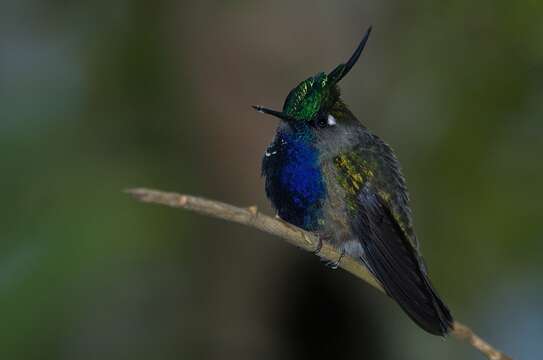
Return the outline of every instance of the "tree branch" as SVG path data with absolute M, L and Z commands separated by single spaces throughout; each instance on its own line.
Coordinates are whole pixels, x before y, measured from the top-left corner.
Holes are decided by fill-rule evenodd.
M 182 208 L 213 217 L 249 226 L 279 237 L 291 244 L 304 250 L 314 252 L 318 245 L 318 238 L 313 234 L 285 222 L 278 218 L 273 218 L 258 212 L 256 207 L 241 208 L 220 202 L 193 196 L 142 188 L 124 190 L 141 202 L 158 204 L 176 208 Z M 456 338 L 467 342 L 486 356 L 489 360 L 511 360 L 510 357 L 497 350 L 478 336 L 467 326 L 455 321 L 451 333 Z M 339 265 L 340 267 L 366 282 L 383 293 L 383 288 L 366 267 L 352 257 L 344 256 Z M 340 255 L 337 249 L 324 242 L 318 256 L 336 262 Z

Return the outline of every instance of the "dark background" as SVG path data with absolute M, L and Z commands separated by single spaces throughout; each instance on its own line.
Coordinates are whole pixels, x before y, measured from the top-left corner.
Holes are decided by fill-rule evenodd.
M 276 120 L 256 114 L 249 106 L 258 103 L 279 109 L 290 88 L 317 71 L 328 71 L 348 57 L 370 23 L 375 29 L 360 62 L 342 83 L 344 98 L 358 117 L 396 149 L 409 183 L 417 232 L 435 285 L 456 316 L 498 347 L 520 360 L 538 357 L 543 331 L 543 233 L 542 226 L 543 3 L 536 1 L 413 1 L 408 3 L 384 1 L 58 1 L 12 0 L 0 4 L 0 247 L 0 357 L 7 359 L 482 359 L 478 352 L 452 339 L 443 340 L 423 333 L 389 299 L 343 271 L 330 271 L 313 256 L 254 230 L 181 211 L 136 203 L 120 191 L 126 187 L 145 186 L 202 195 L 243 206 L 254 205 L 271 214 L 259 174 L 261 156 L 273 136 Z

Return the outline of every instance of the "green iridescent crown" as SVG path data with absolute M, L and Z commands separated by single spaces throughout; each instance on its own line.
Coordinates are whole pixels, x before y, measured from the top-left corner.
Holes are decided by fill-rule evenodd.
M 337 84 L 352 68 L 359 58 L 369 37 L 372 28 L 370 26 L 357 48 L 349 60 L 345 63 L 339 65 L 328 74 L 321 72 L 303 81 L 289 93 L 286 99 L 281 112 L 258 106 L 253 106 L 257 111 L 273 115 L 287 121 L 303 120 L 303 121 L 312 119 L 319 111 L 323 107 L 327 106 L 331 99 L 331 95 Z

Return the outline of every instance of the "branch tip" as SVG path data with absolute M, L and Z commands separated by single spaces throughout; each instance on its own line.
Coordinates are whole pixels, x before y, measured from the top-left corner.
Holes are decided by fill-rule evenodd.
M 146 189 L 142 188 L 127 188 L 129 189 L 124 189 L 123 192 L 130 195 L 135 198 L 140 199 L 144 197 L 147 193 Z

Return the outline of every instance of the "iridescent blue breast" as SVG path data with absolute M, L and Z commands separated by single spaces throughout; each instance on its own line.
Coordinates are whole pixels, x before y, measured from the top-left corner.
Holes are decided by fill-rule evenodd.
M 275 140 L 268 149 L 263 159 L 262 172 L 266 179 L 266 193 L 282 219 L 307 230 L 316 230 L 319 224 L 319 220 L 322 216 L 322 203 L 326 194 L 322 173 L 319 165 L 318 152 L 312 144 L 307 135 L 279 132 Z

